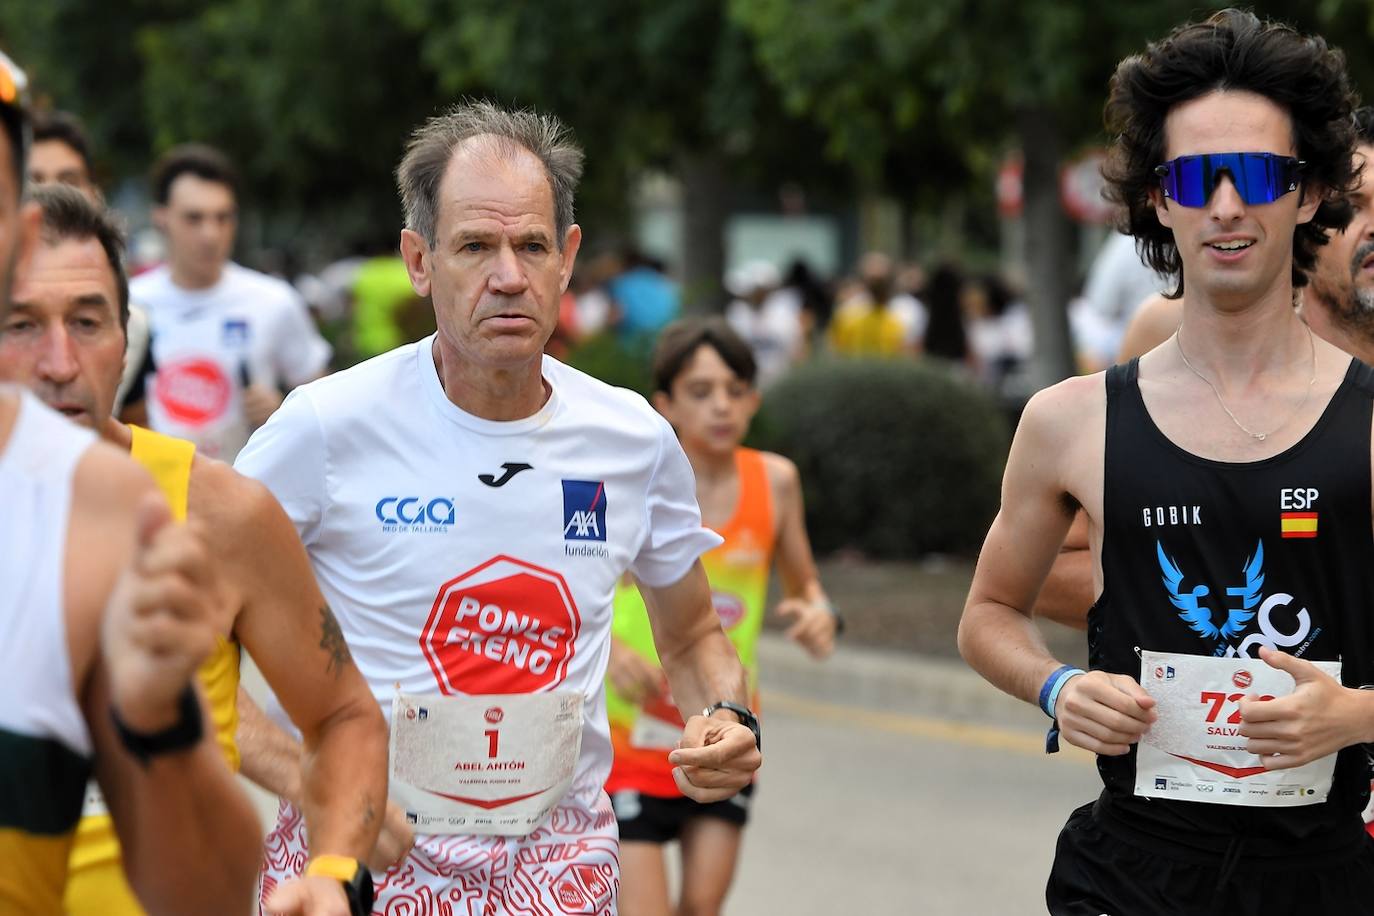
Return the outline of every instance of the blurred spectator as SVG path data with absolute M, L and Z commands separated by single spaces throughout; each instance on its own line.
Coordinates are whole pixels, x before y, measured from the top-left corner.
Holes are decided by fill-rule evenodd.
M 84 130 L 76 117 L 65 111 L 36 112 L 32 122 L 32 137 L 26 179 L 32 185 L 59 183 L 70 185 L 90 197 L 99 199 L 100 193 L 94 182 L 89 147 Z
M 1153 295 L 1173 288 L 1171 279 L 1157 274 L 1140 260 L 1133 237 L 1113 231 L 1102 247 L 1089 270 L 1081 308 L 1073 309 L 1072 322 L 1076 346 L 1093 369 L 1111 365 L 1114 361 L 1127 325 L 1141 303 Z
M 351 296 L 353 304 L 353 345 L 357 359 L 367 359 L 426 336 L 434 330 L 433 312 L 427 298 L 418 296 L 413 289 L 405 263 L 394 251 L 364 260 L 357 268 L 351 284 Z
M 889 356 L 919 352 L 926 329 L 928 314 L 926 307 L 912 295 L 896 292 L 891 259 L 877 251 L 863 256 L 859 269 L 860 286 L 856 287 L 853 295 L 840 302 L 829 328 L 829 341 L 834 351 L 847 356 Z
M 994 390 L 1001 391 L 1006 379 L 1021 368 L 1030 355 L 1032 344 L 1028 311 L 1022 302 L 1014 301 L 1009 287 L 994 273 L 969 279 L 964 285 L 960 301 L 970 349 L 975 360 L 979 380 Z
M 972 366 L 961 304 L 964 281 L 960 272 L 951 263 L 939 265 L 928 281 L 923 299 L 929 315 L 923 341 L 923 350 L 927 354 Z
M 207 146 L 189 144 L 169 150 L 155 165 L 153 175 L 154 221 L 167 242 L 168 263 L 134 278 L 130 285 L 131 296 L 146 306 L 152 330 L 152 346 L 158 369 L 148 402 L 150 422 L 154 430 L 195 442 L 199 451 L 213 458 L 231 462 L 256 426 L 262 425 L 283 400 L 283 390 L 320 376 L 326 369 L 333 350 L 318 332 L 301 297 L 289 284 L 231 262 L 237 226 L 237 175 L 225 155 Z
M 793 296 L 801 315 L 808 338 L 815 329 L 828 327 L 834 308 L 834 299 L 826 285 L 812 270 L 805 260 L 797 258 L 790 265 L 784 277 L 781 291 Z
M 678 316 L 680 309 L 680 294 L 677 285 L 667 277 L 661 265 L 635 249 L 629 249 L 623 255 L 623 270 L 607 282 L 607 291 L 619 309 L 619 321 L 617 331 L 622 341 L 629 342 L 652 339 L 665 326 Z
M 725 316 L 731 327 L 751 348 L 757 368 L 756 382 L 759 388 L 764 389 L 786 373 L 789 368 L 804 356 L 806 338 L 800 298 L 791 291 L 780 287 L 781 277 L 775 266 L 765 261 L 755 261 L 744 264 L 729 273 L 725 282 L 727 290 L 734 298 L 727 307 Z
M 608 281 L 622 271 L 620 257 L 612 253 L 603 253 L 577 265 L 569 288 L 575 295 L 575 309 L 574 322 L 579 340 L 590 338 L 617 324 L 619 319 L 617 310 L 607 290 Z

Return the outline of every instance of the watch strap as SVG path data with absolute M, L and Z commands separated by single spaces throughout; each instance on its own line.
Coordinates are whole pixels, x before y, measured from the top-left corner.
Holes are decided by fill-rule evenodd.
M 338 880 L 342 884 L 349 903 L 352 916 L 369 916 L 373 902 L 373 888 L 370 871 L 358 860 L 347 856 L 331 855 L 321 855 L 311 859 L 304 872 L 304 877 L 324 877 Z
M 114 706 L 110 706 L 110 715 L 117 735 L 125 749 L 145 767 L 152 757 L 189 749 L 199 743 L 205 733 L 199 699 L 193 685 L 189 682 L 178 700 L 178 720 L 171 726 L 158 732 L 148 733 L 136 731 L 123 722 Z
M 741 723 L 750 729 L 754 735 L 757 749 L 761 751 L 761 730 L 758 718 L 753 712 L 746 707 L 731 701 L 719 701 L 704 709 L 702 715 L 708 718 L 715 712 L 723 709 L 735 713 L 740 719 Z

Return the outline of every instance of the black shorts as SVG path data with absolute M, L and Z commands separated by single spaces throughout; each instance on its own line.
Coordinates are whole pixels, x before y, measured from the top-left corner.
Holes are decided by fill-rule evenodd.
M 705 817 L 723 820 L 742 828 L 746 824 L 754 785 L 750 784 L 734 796 L 726 800 L 702 804 L 684 796 L 668 798 L 644 794 L 633 790 L 621 790 L 610 796 L 619 826 L 621 840 L 662 844 L 678 839 L 686 823 L 693 818 Z
M 1374 841 L 1367 836 L 1342 852 L 1316 857 L 1240 857 L 1228 862 L 1224 855 L 1209 856 L 1188 850 L 1142 847 L 1107 829 L 1089 804 L 1074 811 L 1060 835 L 1045 896 L 1051 916 L 1274 916 L 1291 913 L 1303 916 L 1348 916 L 1374 912 Z

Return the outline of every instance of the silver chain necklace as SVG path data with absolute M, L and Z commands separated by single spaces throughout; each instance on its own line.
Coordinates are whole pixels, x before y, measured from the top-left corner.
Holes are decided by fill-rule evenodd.
M 1218 403 L 1238 428 L 1253 439 L 1263 442 L 1269 436 L 1283 428 L 1299 414 L 1308 400 L 1317 375 L 1317 364 L 1315 352 L 1315 344 L 1310 326 L 1307 326 L 1312 357 L 1312 374 L 1301 402 L 1286 419 L 1267 433 L 1256 433 L 1245 426 L 1227 406 L 1216 386 L 1191 363 L 1184 352 L 1181 340 L 1181 323 L 1175 335 L 1176 346 L 1185 365 L 1211 389 Z

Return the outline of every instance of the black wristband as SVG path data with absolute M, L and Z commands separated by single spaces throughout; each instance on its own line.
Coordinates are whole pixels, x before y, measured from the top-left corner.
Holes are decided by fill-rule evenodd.
M 757 749 L 761 751 L 761 727 L 758 719 L 748 708 L 730 701 L 720 701 L 703 710 L 702 716 L 708 718 L 715 712 L 722 709 L 732 712 L 739 718 L 741 723 L 750 729 L 754 735 Z
M 202 739 L 204 732 L 200 703 L 194 687 L 189 683 L 180 697 L 178 704 L 179 719 L 171 726 L 155 733 L 143 733 L 132 730 L 120 718 L 112 704 L 110 711 L 111 718 L 118 736 L 125 749 L 145 767 L 152 757 L 184 750 L 195 746 Z

